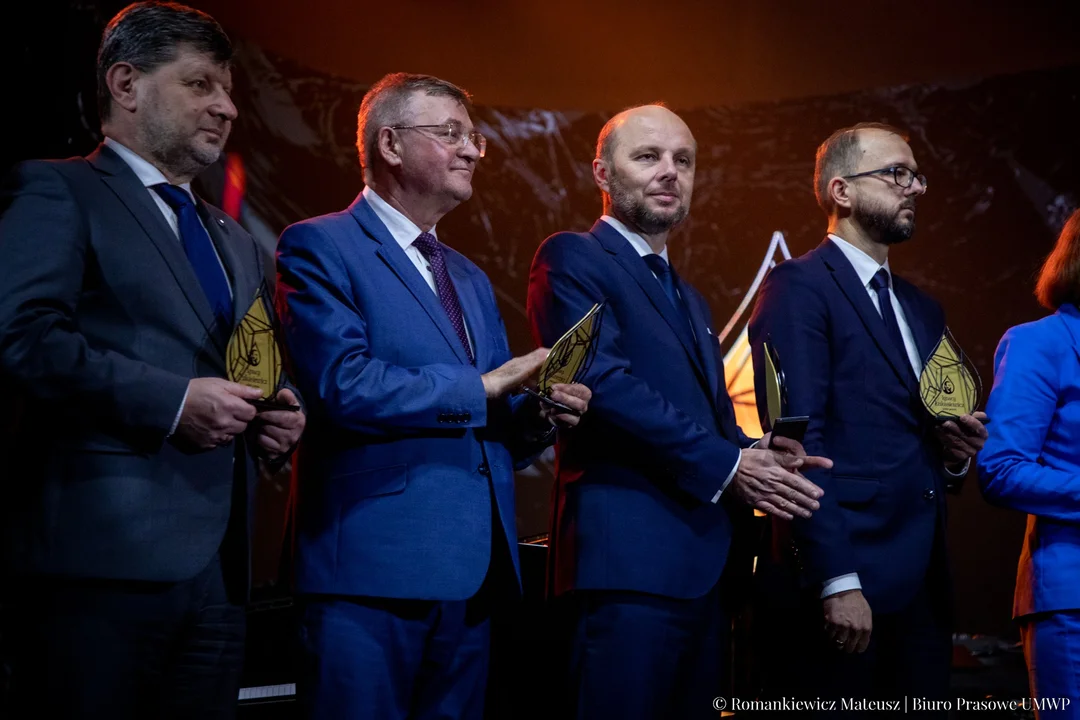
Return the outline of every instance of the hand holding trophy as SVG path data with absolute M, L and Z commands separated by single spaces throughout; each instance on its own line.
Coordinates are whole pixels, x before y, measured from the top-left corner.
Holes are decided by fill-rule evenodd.
M 261 390 L 263 397 L 247 401 L 261 411 L 274 410 L 299 410 L 301 406 L 277 400 L 278 391 L 285 385 L 281 348 L 278 341 L 276 318 L 268 289 L 264 281 L 260 286 L 249 309 L 235 329 L 228 343 L 226 356 L 228 377 L 231 381 Z
M 580 382 L 590 367 L 597 350 L 597 340 L 601 327 L 606 300 L 593 306 L 585 316 L 565 333 L 552 347 L 538 374 L 537 388 L 521 387 L 523 391 L 536 398 L 543 404 L 568 415 L 581 415 L 578 411 L 551 398 L 553 387 L 558 384 L 571 384 Z

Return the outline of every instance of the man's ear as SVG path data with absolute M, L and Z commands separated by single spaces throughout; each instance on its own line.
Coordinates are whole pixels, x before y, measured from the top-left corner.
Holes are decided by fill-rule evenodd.
M 138 80 L 141 74 L 134 66 L 126 62 L 118 62 L 111 66 L 106 73 L 106 85 L 114 105 L 130 113 L 136 112 L 138 91 Z

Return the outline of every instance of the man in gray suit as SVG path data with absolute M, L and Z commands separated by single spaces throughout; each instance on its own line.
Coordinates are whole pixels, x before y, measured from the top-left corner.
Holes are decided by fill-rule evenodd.
M 265 279 L 264 264 L 254 239 L 228 216 L 191 195 L 190 180 L 218 159 L 237 113 L 229 97 L 231 44 L 219 25 L 204 13 L 176 4 L 138 3 L 118 13 L 104 31 L 98 59 L 99 104 L 105 141 L 90 157 L 25 163 L 14 170 L 0 204 L 0 371 L 23 407 L 13 436 L 23 468 L 4 487 L 4 556 L 10 596 L 6 609 L 13 654 L 12 689 L 17 716 L 230 718 L 234 712 L 242 657 L 248 573 L 248 525 L 257 461 L 283 462 L 305 426 L 302 411 L 257 411 L 250 402 L 261 392 L 226 380 L 226 343 Z M 278 399 L 294 405 L 298 398 L 286 388 Z

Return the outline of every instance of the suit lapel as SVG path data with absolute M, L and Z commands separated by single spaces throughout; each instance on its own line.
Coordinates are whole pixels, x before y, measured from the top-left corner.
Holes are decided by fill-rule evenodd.
M 901 348 L 896 348 L 887 333 L 883 320 L 870 298 L 867 290 L 860 280 L 854 269 L 841 250 L 827 238 L 819 247 L 821 257 L 831 273 L 834 280 L 848 300 L 854 307 L 862 322 L 881 352 L 883 353 L 897 377 L 907 387 L 913 387 L 914 377 L 909 360 Z
M 717 342 L 708 325 L 698 302 L 680 276 L 676 274 L 676 286 L 688 310 L 693 326 L 699 358 L 703 365 L 704 374 L 710 390 L 710 398 L 715 408 L 720 388 L 720 372 L 717 366 L 715 350 L 713 344 Z
M 926 361 L 935 348 L 940 337 L 933 336 L 917 306 L 908 286 L 902 279 L 898 279 L 894 274 L 893 289 L 902 308 L 905 318 L 914 338 L 921 365 L 925 365 Z
M 349 208 L 350 212 L 368 236 L 380 245 L 375 253 L 380 257 L 408 289 L 427 313 L 455 354 L 463 364 L 469 364 L 468 357 L 436 294 L 427 283 L 409 258 L 368 204 L 361 193 Z
M 455 251 L 447 250 L 445 256 L 448 270 L 459 297 L 465 321 L 468 327 L 477 368 L 488 369 L 490 361 L 491 344 L 486 340 L 491 334 L 480 297 L 462 256 Z
M 122 159 L 106 146 L 102 145 L 87 158 L 88 162 L 102 174 L 105 183 L 134 217 L 169 267 L 176 282 L 207 332 L 211 332 L 214 322 L 213 312 L 179 240 L 168 225 L 146 189 L 131 169 Z
M 705 375 L 696 347 L 684 318 L 677 313 L 660 284 L 630 243 L 615 229 L 602 220 L 598 220 L 590 232 L 609 253 L 613 254 L 616 261 L 634 280 L 641 288 L 682 344 L 693 365 L 701 375 Z
M 196 199 L 199 213 L 224 266 L 233 295 L 233 318 L 232 327 L 236 327 L 248 310 L 254 298 L 256 287 L 251 287 L 247 274 L 243 272 L 243 264 L 237 252 L 236 244 L 228 241 L 228 233 L 224 223 L 212 214 L 204 202 Z

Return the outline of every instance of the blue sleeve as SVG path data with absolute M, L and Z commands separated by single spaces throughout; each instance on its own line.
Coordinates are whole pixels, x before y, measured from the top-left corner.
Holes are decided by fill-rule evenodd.
M 1080 475 L 1046 466 L 1041 461 L 1044 445 L 1065 393 L 1062 377 L 1066 363 L 1077 363 L 1074 350 L 1064 337 L 1054 337 L 1042 332 L 1037 324 L 1013 328 L 1004 335 L 995 353 L 994 366 L 994 384 L 985 409 L 991 421 L 987 427 L 989 436 L 977 460 L 979 482 L 984 498 L 991 503 L 1034 515 L 1072 523 L 1080 522 Z
M 614 312 L 605 313 L 594 361 L 583 382 L 593 392 L 589 412 L 651 446 L 674 467 L 678 485 L 703 503 L 711 503 L 741 456 L 739 447 L 702 426 L 670 403 L 643 380 L 633 374 L 630 359 L 620 346 L 620 330 Z M 594 269 L 595 262 L 575 247 L 577 238 L 555 236 L 541 245 L 531 271 L 528 310 L 536 341 L 549 347 L 606 295 Z
M 288 227 L 280 239 L 277 254 L 278 283 L 275 290 L 284 338 L 295 377 L 309 404 L 316 403 L 331 422 L 342 428 L 374 435 L 399 434 L 402 430 L 443 429 L 450 427 L 484 427 L 487 422 L 487 401 L 478 369 L 463 364 L 432 364 L 419 367 L 400 367 L 373 356 L 368 341 L 367 325 L 362 307 L 355 304 L 349 270 L 362 272 L 363 268 L 348 268 L 332 238 L 316 225 L 308 223 Z M 467 421 L 448 426 L 441 416 L 470 417 Z
M 805 269 L 787 260 L 772 269 L 763 282 L 749 325 L 749 335 L 754 363 L 755 391 L 760 410 L 765 404 L 763 343 L 768 339 L 781 359 L 787 385 L 790 415 L 809 415 L 808 426 L 802 443 L 808 455 L 827 456 L 824 431 L 828 408 L 832 369 L 829 334 L 830 318 L 824 297 L 805 277 Z M 823 490 L 819 509 L 808 519 L 795 518 L 792 528 L 806 572 L 812 582 L 822 582 L 857 571 L 846 520 L 838 504 L 830 470 L 817 469 L 805 471 L 805 476 Z

